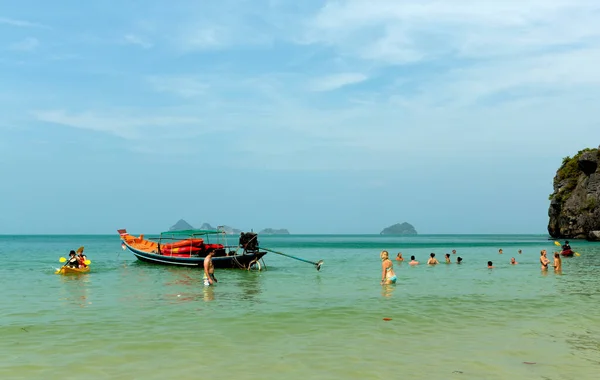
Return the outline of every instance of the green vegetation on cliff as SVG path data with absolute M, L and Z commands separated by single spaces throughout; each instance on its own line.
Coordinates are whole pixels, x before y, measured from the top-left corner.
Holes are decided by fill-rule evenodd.
M 572 157 L 567 156 L 563 159 L 561 167 L 558 170 L 554 180 L 554 186 L 559 188 L 559 191 L 549 195 L 549 201 L 554 199 L 562 203 L 566 201 L 570 196 L 575 188 L 576 188 L 579 177 L 582 173 L 578 163 L 579 159 L 584 153 L 591 152 L 598 152 L 594 149 L 587 148 L 580 151 Z

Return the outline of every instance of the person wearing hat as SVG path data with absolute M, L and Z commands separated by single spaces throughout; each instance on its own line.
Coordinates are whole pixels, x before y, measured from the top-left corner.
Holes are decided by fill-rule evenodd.
M 84 263 L 87 259 L 86 255 L 83 253 L 84 249 L 83 247 L 80 247 L 77 252 L 78 254 L 77 256 L 79 268 L 85 268 L 88 266 Z
M 77 268 L 79 267 L 79 263 L 78 259 L 74 250 L 71 250 L 69 254 L 69 258 L 66 265 L 67 265 L 72 268 Z

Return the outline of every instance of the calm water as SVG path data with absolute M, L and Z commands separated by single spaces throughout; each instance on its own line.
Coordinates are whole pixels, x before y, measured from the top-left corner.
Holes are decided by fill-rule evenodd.
M 270 253 L 265 256 L 267 271 L 217 270 L 218 286 L 206 289 L 202 286 L 200 270 L 157 266 L 137 262 L 131 253 L 122 250 L 118 236 L 0 236 L 0 379 L 194 379 L 208 377 L 215 379 L 489 379 L 597 379 L 600 368 L 600 244 L 571 242 L 581 256 L 563 259 L 563 274 L 541 273 L 538 262 L 540 249 L 552 252 L 556 247 L 543 236 L 423 236 L 407 238 L 378 236 L 293 236 L 260 236 L 260 245 L 314 261 L 326 261 L 320 273 L 311 265 Z M 399 282 L 393 286 L 380 286 L 380 249 L 388 249 L 392 257 L 400 250 L 406 258 L 414 254 L 423 264 L 431 251 L 443 262 L 443 254 L 456 248 L 464 264 L 413 267 L 393 261 Z M 82 276 L 55 276 L 59 257 L 84 244 L 93 272 Z M 486 270 L 486 261 L 492 260 L 497 268 Z M 512 255 L 520 263 L 516 266 L 508 265 Z

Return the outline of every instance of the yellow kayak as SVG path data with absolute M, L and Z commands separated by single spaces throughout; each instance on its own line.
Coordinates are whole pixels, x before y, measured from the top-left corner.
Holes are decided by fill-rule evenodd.
M 59 274 L 63 275 L 70 274 L 78 274 L 87 273 L 90 271 L 90 267 L 88 266 L 84 268 L 74 268 L 66 266 L 67 267 L 63 266 L 63 267 L 55 271 L 55 274 Z

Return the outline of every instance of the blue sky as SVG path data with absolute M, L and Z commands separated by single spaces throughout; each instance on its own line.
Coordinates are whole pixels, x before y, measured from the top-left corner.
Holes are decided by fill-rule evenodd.
M 228 224 L 242 229 L 287 228 L 293 233 L 376 233 L 394 223 L 408 221 L 421 233 L 545 233 L 552 178 L 563 157 L 600 143 L 600 2 L 580 0 L 433 1 L 429 0 L 319 1 L 244 0 L 198 1 L 63 1 L 56 3 L 26 0 L 0 3 L 0 193 L 0 233 L 112 233 L 120 227 L 139 234 L 163 231 L 182 217 L 192 224 Z

